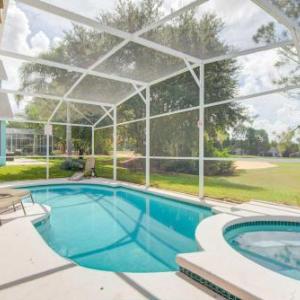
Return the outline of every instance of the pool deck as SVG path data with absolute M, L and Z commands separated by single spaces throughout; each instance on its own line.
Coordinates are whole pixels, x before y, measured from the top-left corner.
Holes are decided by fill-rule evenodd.
M 0 227 L 0 300 L 37 299 L 100 299 L 109 300 L 170 299 L 174 300 L 190 299 L 224 299 L 179 272 L 151 273 L 115 273 L 88 269 L 77 265 L 61 257 L 50 248 L 46 244 L 31 223 L 46 217 L 49 213 L 50 209 L 41 205 L 28 203 L 26 205 L 27 217 L 23 216 L 21 209 L 0 215 L 4 225 Z M 300 282 L 265 268 L 247 259 L 230 247 L 223 237 L 223 229 L 231 223 L 259 219 L 291 219 L 300 221 L 300 210 L 286 206 L 254 201 L 240 205 L 220 202 L 209 199 L 202 201 L 194 197 L 150 188 L 148 191 L 178 199 L 186 202 L 211 206 L 217 214 L 202 221 L 197 228 L 196 235 L 197 241 L 205 251 L 186 254 L 180 254 L 177 258 L 177 262 L 183 267 L 238 296 L 243 299 L 300 300 Z M 115 186 L 123 186 L 144 191 L 144 188 L 130 184 L 98 179 L 80 181 L 80 183 L 103 184 Z M 43 180 L 5 184 L 5 186 L 13 186 L 64 183 L 73 183 L 64 179 L 47 181 Z

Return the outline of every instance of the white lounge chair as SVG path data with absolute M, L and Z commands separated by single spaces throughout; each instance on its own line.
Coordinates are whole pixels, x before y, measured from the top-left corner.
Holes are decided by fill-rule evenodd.
M 5 188 L 1 188 L 0 191 L 0 210 L 4 209 L 5 211 L 11 207 L 13 207 L 14 211 L 16 211 L 16 204 L 21 204 L 22 210 L 23 208 L 24 215 L 26 215 L 26 211 L 24 206 L 22 200 L 24 197 L 28 196 L 32 199 L 31 200 L 33 204 L 34 202 L 31 192 L 26 190 L 13 189 Z M 0 220 L 0 225 L 2 225 L 1 218 Z

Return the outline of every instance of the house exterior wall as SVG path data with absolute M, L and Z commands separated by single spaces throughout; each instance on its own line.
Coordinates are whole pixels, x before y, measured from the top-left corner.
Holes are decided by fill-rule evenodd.
M 0 121 L 0 166 L 5 165 L 6 163 L 6 122 L 4 121 Z

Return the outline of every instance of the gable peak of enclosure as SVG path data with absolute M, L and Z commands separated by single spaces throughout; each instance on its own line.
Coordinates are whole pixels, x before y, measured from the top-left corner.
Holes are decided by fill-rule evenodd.
M 295 0 L 169 0 L 122 0 L 104 1 L 18 0 L 4 1 L 4 15 L 1 27 L 1 36 L 0 57 L 5 75 L 2 79 L 1 92 L 9 97 L 1 97 L 1 102 L 12 109 L 15 119 L 23 119 L 41 122 L 58 122 L 90 126 L 101 125 L 101 119 L 113 117 L 110 108 L 120 104 L 136 95 L 140 95 L 142 100 L 146 99 L 140 94 L 145 88 L 187 72 L 191 74 L 199 86 L 199 67 L 223 61 L 230 61 L 249 57 L 254 53 L 262 53 L 274 49 L 278 50 L 288 48 L 299 56 L 300 48 L 300 23 L 299 2 Z M 48 114 L 28 113 L 33 104 L 38 107 L 46 101 Z M 72 111 L 73 121 L 65 117 L 67 108 Z M 295 87 L 298 83 L 292 82 L 291 86 Z M 264 61 L 258 63 L 263 65 Z

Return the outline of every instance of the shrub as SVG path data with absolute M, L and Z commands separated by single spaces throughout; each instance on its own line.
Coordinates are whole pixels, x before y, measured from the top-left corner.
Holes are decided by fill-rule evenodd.
M 65 170 L 69 170 L 76 171 L 83 170 L 84 166 L 84 160 L 80 159 L 75 159 L 67 158 L 61 165 L 61 169 Z
M 205 176 L 224 175 L 231 175 L 234 173 L 235 169 L 235 168 L 232 161 L 206 161 L 204 165 L 204 172 Z

